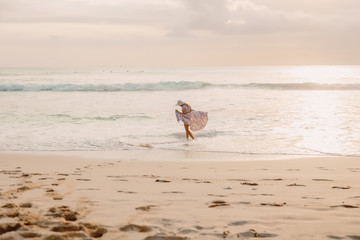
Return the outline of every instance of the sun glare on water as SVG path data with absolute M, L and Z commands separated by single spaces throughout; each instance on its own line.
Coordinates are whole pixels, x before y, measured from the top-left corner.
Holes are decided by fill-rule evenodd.
M 342 144 L 341 137 L 344 130 L 344 123 L 341 119 L 342 104 L 341 97 L 336 92 L 330 91 L 317 91 L 315 92 L 309 92 L 303 93 L 302 98 L 298 107 L 299 115 L 298 129 L 303 137 L 303 138 L 300 142 L 303 147 L 307 147 L 317 151 L 332 153 L 341 152 L 341 146 Z
M 290 69 L 289 72 L 290 76 L 294 79 L 296 79 L 302 82 L 310 82 L 315 83 L 332 84 L 337 83 L 341 84 L 345 80 L 350 80 L 357 77 L 357 74 L 351 66 L 297 66 Z
M 299 91 L 293 96 L 296 100 L 291 108 L 297 117 L 292 120 L 290 131 L 294 131 L 298 136 L 297 146 L 303 148 L 316 152 L 332 153 L 336 154 L 344 151 L 349 141 L 349 136 L 353 137 L 352 128 L 353 130 L 353 122 L 345 121 L 347 114 L 353 115 L 355 110 L 349 107 L 350 104 L 344 99 L 348 99 L 349 94 L 356 94 L 356 92 L 350 91 L 340 91 L 335 88 L 331 90 Z M 327 85 L 338 84 L 342 85 L 355 83 L 357 72 L 350 66 L 302 66 L 292 68 L 289 72 L 297 82 L 306 83 L 314 83 Z

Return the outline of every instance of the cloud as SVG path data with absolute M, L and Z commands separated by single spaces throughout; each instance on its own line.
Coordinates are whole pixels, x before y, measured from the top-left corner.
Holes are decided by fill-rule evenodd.
M 59 1 L 43 0 L 32 0 L 31 2 L 26 0 L 0 0 L 0 5 L 8 9 L 0 14 L 0 23 L 80 23 L 103 24 L 140 24 L 144 25 L 155 24 L 161 24 L 166 18 L 171 16 L 174 5 L 164 1 L 161 4 L 156 1 L 124 1 L 105 0 L 101 1 L 83 0 L 63 0 Z
M 302 59 L 314 59 L 316 54 L 320 60 L 328 58 L 345 59 L 346 54 L 352 59 L 347 62 L 353 62 L 355 54 L 360 54 L 360 0 L 303 0 L 299 1 L 277 0 L 119 0 L 0 0 L 0 46 L 3 57 L 6 51 L 9 57 L 20 48 L 26 53 L 37 48 L 37 52 L 45 51 L 64 52 L 69 51 L 69 56 L 80 47 L 87 48 L 80 54 L 94 52 L 98 54 L 104 52 L 110 55 L 116 55 L 112 48 L 126 54 L 121 55 L 123 61 L 130 60 L 134 62 L 153 57 L 162 57 L 161 63 L 181 63 L 180 58 L 171 58 L 171 56 L 181 56 L 185 63 L 192 61 L 211 61 L 216 62 L 217 58 L 227 64 L 255 63 L 260 61 L 274 63 L 273 59 L 281 59 L 280 63 L 299 59 L 297 54 L 301 54 Z M 261 51 L 261 56 L 254 54 Z M 151 64 L 156 61 L 149 60 Z
M 91 0 L 64 0 L 60 1 L 42 0 L 0 0 L 0 23 L 60 23 L 118 25 L 149 26 L 167 31 L 167 36 L 176 37 L 190 37 L 200 31 L 207 31 L 211 33 L 222 35 L 235 34 L 233 35 L 256 34 L 297 33 L 320 31 L 335 32 L 347 27 L 353 32 L 360 22 L 360 2 L 356 0 L 319 0 L 315 1 L 311 0 L 296 1 L 276 0 L 269 1 L 265 0 L 139 0 L 135 1 L 125 0 L 120 1 L 110 0 L 95 1 Z
M 320 0 L 315 2 L 309 0 L 293 2 L 293 1 L 276 0 L 272 1 L 262 0 L 202 0 L 195 1 L 189 0 L 182 0 L 183 3 L 188 12 L 185 19 L 189 19 L 184 22 L 190 31 L 203 30 L 209 31 L 218 34 L 235 34 L 239 35 L 248 34 L 267 34 L 286 33 L 293 34 L 318 32 L 342 30 L 346 26 L 352 28 L 360 23 L 360 3 L 353 0 L 345 0 L 350 4 L 346 6 L 338 1 L 332 0 L 326 1 Z

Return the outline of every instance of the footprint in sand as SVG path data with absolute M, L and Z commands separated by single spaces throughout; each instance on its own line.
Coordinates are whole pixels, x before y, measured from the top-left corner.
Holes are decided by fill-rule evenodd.
M 215 226 L 207 227 L 202 226 L 198 225 L 196 225 L 192 227 L 198 230 L 211 230 L 217 228 Z
M 316 167 L 319 169 L 325 171 L 333 171 L 333 169 L 329 169 L 324 167 Z
M 25 191 L 30 190 L 30 187 L 27 186 L 23 186 L 18 188 L 17 189 L 18 192 L 22 192 Z
M 360 240 L 360 235 L 347 235 L 347 237 L 353 240 Z
M 21 177 L 26 178 L 30 178 L 31 176 L 31 174 L 26 173 L 22 173 Z
M 113 182 L 114 181 L 129 181 L 126 179 L 124 179 L 124 176 L 105 176 L 109 178 L 114 178 Z
M 185 192 L 177 191 L 169 191 L 165 192 L 161 192 L 164 194 L 182 194 Z
M 284 179 L 280 178 L 277 178 L 273 179 L 261 179 L 264 181 L 284 181 Z
M 115 179 L 112 181 L 123 181 L 124 182 L 129 180 L 126 179 Z
M 183 181 L 190 181 L 197 182 L 201 181 L 201 179 L 191 178 L 182 178 Z
M 287 204 L 286 203 L 286 202 L 282 203 L 278 204 L 280 203 L 262 203 L 259 205 L 266 206 L 271 206 L 278 207 L 282 207 Z
M 327 235 L 328 238 L 333 239 L 344 239 L 344 237 L 337 236 L 333 235 Z
M 307 185 L 305 185 L 294 183 L 292 184 L 286 185 L 287 186 L 296 186 L 299 187 L 297 186 L 303 187 Z
M 21 226 L 21 224 L 17 223 L 1 223 L 0 226 L 0 235 L 4 234 L 5 233 L 14 231 L 18 230 Z
M 69 174 L 61 173 L 56 174 L 59 176 L 69 176 Z
M 17 210 L 13 209 L 9 210 L 3 214 L 5 215 L 5 216 L 9 218 L 14 218 L 19 216 L 19 212 Z
M 241 233 L 239 235 L 246 238 L 253 238 L 251 237 L 258 238 L 265 238 L 276 237 L 279 235 L 270 233 L 263 232 L 265 233 L 260 233 L 253 229 L 250 229 L 249 231 Z
M 212 183 L 210 181 L 204 180 L 198 180 L 200 181 L 195 181 L 195 183 Z
M 191 229 L 186 228 L 184 229 L 180 228 L 178 231 L 179 234 L 187 234 L 196 233 L 194 234 L 198 233 L 198 231 Z
M 107 234 L 107 229 L 99 225 L 88 223 L 81 223 L 79 224 L 85 228 L 84 231 L 90 236 L 95 238 L 99 238 L 103 236 L 106 232 Z
M 348 198 L 354 198 L 357 199 L 355 198 L 360 198 L 360 196 L 355 196 L 351 197 Z
M 236 221 L 234 222 L 228 223 L 228 226 L 242 226 L 250 223 L 247 221 Z
M 32 203 L 26 202 L 28 203 L 22 203 L 18 206 L 21 208 L 32 208 Z
M 13 203 L 8 203 L 4 204 L 1 208 L 14 208 L 18 206 Z
M 83 229 L 82 226 L 76 224 L 68 223 L 60 223 L 50 229 L 51 231 L 56 232 L 70 232 L 79 231 Z
M 217 201 L 214 201 L 207 207 L 212 208 L 226 206 L 230 206 L 230 204 L 224 201 L 220 200 L 215 200 Z
M 131 194 L 135 194 L 138 192 L 128 191 L 119 190 L 119 191 L 116 192 L 123 193 Z
M 254 186 L 258 186 L 258 184 L 257 183 L 243 182 L 243 183 L 240 184 L 243 185 Z
M 56 218 L 62 218 L 66 220 L 67 221 L 76 221 L 78 218 L 79 213 L 75 211 L 69 210 L 71 209 L 67 206 L 61 206 L 59 207 L 53 207 L 49 209 L 47 214 L 44 216 L 50 216 Z
M 171 236 L 155 235 L 153 236 L 149 236 L 144 239 L 145 240 L 190 240 L 190 239 L 186 237 L 172 236 Z
M 302 197 L 302 199 L 307 199 L 320 200 L 325 198 L 317 197 Z
M 314 181 L 333 181 L 335 180 L 327 179 L 311 179 Z
M 72 239 L 76 238 L 87 239 L 89 235 L 90 237 L 99 238 L 103 236 L 107 231 L 108 230 L 104 228 L 97 225 L 86 223 L 75 224 L 71 223 L 60 223 L 56 224 L 57 225 L 53 227 L 52 226 L 51 231 L 56 232 L 63 233 L 63 235 L 56 235 L 59 236 L 64 236 L 66 240 L 68 238 Z M 51 239 L 65 239 L 63 238 L 48 238 Z
M 38 178 L 38 180 L 44 181 L 45 180 L 50 179 L 52 178 L 43 177 L 42 178 Z
M 246 182 L 249 180 L 243 179 L 227 179 L 227 181 L 235 181 Z
M 82 188 L 80 189 L 75 189 L 77 190 L 81 190 L 94 191 L 101 190 L 98 188 Z
M 327 235 L 328 238 L 333 239 L 347 239 L 356 240 L 360 240 L 360 235 L 348 235 L 343 237 L 339 236 L 331 235 Z
M 42 236 L 40 233 L 33 232 L 29 231 L 21 231 L 23 232 L 19 232 L 19 235 L 24 238 L 30 238 L 30 239 L 34 238 L 38 238 Z
M 227 197 L 227 195 L 211 194 L 208 194 L 208 196 L 217 197 Z
M 246 205 L 250 205 L 251 203 L 252 202 L 242 201 L 240 202 L 236 202 L 233 204 Z
M 172 182 L 168 180 L 157 179 L 155 182 L 166 183 Z
M 150 232 L 151 230 L 151 228 L 147 226 L 141 225 L 131 224 L 127 224 L 129 225 L 126 225 L 120 228 L 120 231 L 126 232 L 130 231 L 143 232 Z
M 83 178 L 79 178 L 75 180 L 79 181 L 91 181 L 91 179 Z
M 340 205 L 330 206 L 332 208 L 342 207 L 345 208 L 358 208 L 360 207 L 353 205 L 344 204 Z
M 331 188 L 336 189 L 349 189 L 352 187 L 348 186 L 346 187 L 338 186 L 334 186 Z
M 156 205 L 147 205 L 145 206 L 137 207 L 136 210 L 146 211 L 150 211 L 152 209 L 150 208 L 156 207 L 160 207 Z

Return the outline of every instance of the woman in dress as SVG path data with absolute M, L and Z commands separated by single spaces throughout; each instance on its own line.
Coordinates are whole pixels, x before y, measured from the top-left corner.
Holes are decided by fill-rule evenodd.
M 194 138 L 192 134 L 189 129 L 189 128 L 193 131 L 197 131 L 202 129 L 206 126 L 208 119 L 207 112 L 197 111 L 193 110 L 190 105 L 180 100 L 179 100 L 176 105 L 181 106 L 182 110 L 182 112 L 175 110 L 176 117 L 178 122 L 181 120 L 184 124 L 187 140 L 190 136 L 193 140 Z

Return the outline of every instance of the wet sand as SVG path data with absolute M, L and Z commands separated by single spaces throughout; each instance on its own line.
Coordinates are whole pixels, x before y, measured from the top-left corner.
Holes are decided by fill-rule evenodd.
M 360 239 L 360 158 L 341 157 L 296 159 L 269 161 L 154 161 L 114 159 L 87 159 L 76 157 L 1 154 L 0 159 L 0 239 L 45 239 L 49 240 L 74 239 L 127 239 L 136 240 L 229 239 L 247 239 L 258 238 L 283 239 Z

